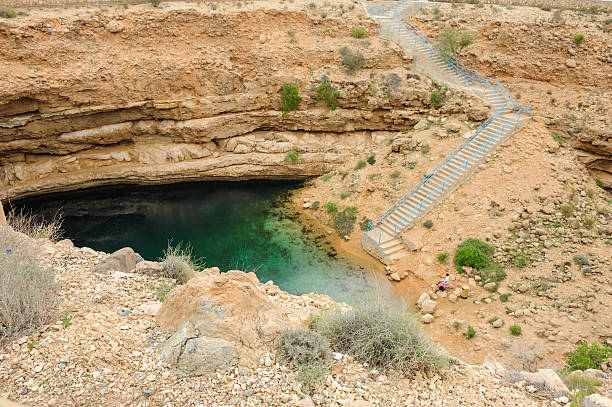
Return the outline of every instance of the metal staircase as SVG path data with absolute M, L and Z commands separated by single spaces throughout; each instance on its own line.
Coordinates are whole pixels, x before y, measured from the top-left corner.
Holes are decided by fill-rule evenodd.
M 417 69 L 425 70 L 428 75 L 435 79 L 479 97 L 492 106 L 492 115 L 460 145 L 456 148 L 422 179 L 379 217 L 370 222 L 362 241 L 364 249 L 385 263 L 393 262 L 397 253 L 404 249 L 404 243 L 400 236 L 470 176 L 481 163 L 500 145 L 526 123 L 530 115 L 531 107 L 517 104 L 500 82 L 473 71 L 438 47 L 434 42 L 401 15 L 403 10 L 427 2 L 410 0 L 401 0 L 390 12 L 373 5 L 366 6 L 369 15 L 378 21 L 380 35 L 399 44 L 407 52 L 415 57 Z

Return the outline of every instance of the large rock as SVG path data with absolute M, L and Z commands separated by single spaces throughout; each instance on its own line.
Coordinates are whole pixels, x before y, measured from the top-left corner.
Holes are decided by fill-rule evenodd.
M 136 263 L 134 271 L 135 273 L 153 275 L 158 275 L 162 273 L 163 267 L 161 263 L 144 260 Z
M 547 388 L 550 392 L 564 394 L 568 394 L 569 392 L 566 386 L 556 373 L 550 369 L 540 369 L 535 373 L 531 373 L 525 372 L 521 374 L 527 383 L 536 386 L 543 386 Z
M 136 265 L 135 262 L 135 258 L 133 249 L 126 247 L 114 252 L 101 262 L 91 267 L 91 271 L 98 273 L 105 274 L 112 272 L 120 272 L 127 273 L 133 271 Z
M 586 407 L 612 407 L 612 400 L 606 397 L 604 397 L 599 394 L 593 394 L 588 396 L 583 399 L 583 406 Z
M 432 314 L 435 310 L 436 306 L 436 302 L 432 300 L 429 299 L 422 302 L 421 306 L 421 310 L 422 314 Z
M 265 352 L 270 349 L 282 330 L 298 325 L 305 316 L 276 304 L 256 288 L 257 278 L 254 273 L 244 273 L 240 271 L 230 271 L 219 275 L 219 268 L 203 270 L 199 276 L 192 279 L 185 285 L 177 287 L 167 294 L 163 305 L 156 317 L 162 329 L 176 331 L 161 347 L 163 359 L 182 373 L 188 375 L 197 375 L 231 367 L 238 363 L 242 366 L 253 366 Z

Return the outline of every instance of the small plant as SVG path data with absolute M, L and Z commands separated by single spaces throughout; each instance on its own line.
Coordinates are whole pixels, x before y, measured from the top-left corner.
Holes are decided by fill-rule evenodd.
M 322 181 L 326 182 L 330 180 L 335 174 L 335 173 L 336 172 L 332 171 L 326 174 L 325 174 L 321 177 Z
M 327 213 L 332 214 L 336 213 L 338 210 L 337 204 L 333 202 L 329 202 L 325 204 L 324 207 Z
M 390 178 L 394 179 L 398 179 L 399 178 L 401 174 L 399 170 L 396 170 L 390 174 Z
M 438 90 L 434 90 L 430 95 L 429 101 L 434 108 L 436 108 L 440 107 L 443 103 L 443 98 L 441 94 Z
M 511 325 L 509 328 L 509 330 L 511 334 L 516 336 L 521 335 L 522 331 L 522 329 L 520 326 L 516 325 Z
M 428 229 L 431 229 L 434 225 L 433 221 L 430 219 L 423 221 L 423 226 Z
M 356 222 L 357 207 L 350 206 L 345 208 L 342 212 L 338 212 L 338 211 L 333 214 L 333 223 L 336 230 L 341 237 L 349 235 L 353 232 L 355 222 Z
M 339 51 L 343 58 L 342 62 L 345 66 L 346 72 L 351 75 L 356 73 L 365 63 L 363 56 L 359 51 L 354 51 L 347 47 L 342 47 Z
M 370 155 L 367 159 L 368 164 L 370 165 L 374 165 L 376 161 L 375 156 L 375 155 L 371 154 L 373 155 Z
M 359 160 L 354 168 L 355 171 L 362 169 L 367 165 L 365 160 Z
M 575 47 L 580 47 L 582 43 L 583 43 L 585 39 L 585 35 L 580 33 L 576 34 L 575 34 L 573 38 L 573 43 Z
M 459 32 L 453 28 L 445 28 L 439 36 L 439 44 L 443 51 L 454 58 L 458 57 L 463 50 L 471 45 L 477 36 L 469 31 L 463 31 Z
M 475 337 L 476 333 L 475 329 L 470 325 L 468 325 L 467 330 L 465 334 L 466 338 L 469 340 Z
M 17 13 L 15 10 L 7 8 L 1 8 L 0 11 L 0 17 L 3 18 L 13 18 L 17 17 Z
M 302 385 L 303 390 L 307 393 L 311 393 L 323 384 L 323 380 L 327 374 L 331 359 L 331 350 L 330 345 L 326 338 L 315 332 L 311 331 L 304 327 L 299 327 L 294 330 L 285 330 L 281 333 L 277 349 L 277 355 L 280 361 L 292 368 L 297 372 L 297 379 Z
M 585 227 L 585 228 L 589 229 L 593 229 L 597 222 L 597 220 L 594 216 L 587 214 L 586 214 L 582 216 L 582 220 Z
M 285 163 L 289 163 L 294 164 L 298 161 L 299 157 L 301 154 L 302 153 L 296 150 L 297 149 L 293 149 L 287 153 L 285 157 Z
M 597 186 L 602 189 L 605 189 L 605 187 L 603 183 L 600 179 L 597 178 L 595 181 Z
M 371 221 L 368 217 L 364 216 L 363 217 L 359 224 L 360 228 L 362 231 L 366 231 L 368 229 L 368 225 Z
M 351 194 L 351 192 L 349 191 L 342 191 L 340 195 L 340 199 L 344 199 L 348 198 Z
M 27 346 L 28 350 L 32 350 L 33 349 L 38 345 L 38 341 L 34 339 L 30 342 L 27 343 Z
M 162 0 L 149 0 L 149 3 L 154 7 L 158 7 L 160 5 L 161 1 Z
M 327 77 L 323 77 L 320 84 L 315 90 L 315 98 L 317 101 L 324 100 L 331 111 L 335 111 L 339 104 L 337 100 L 340 95 L 332 85 Z
M 562 146 L 563 145 L 563 141 L 562 140 L 557 133 L 552 133 L 551 136 L 553 139 L 555 141 L 560 145 Z
M 320 204 L 320 202 L 318 201 L 314 201 L 311 206 L 311 210 L 317 210 L 319 208 Z
M 287 34 L 291 43 L 295 43 L 297 42 L 297 38 L 295 32 L 293 31 L 288 31 Z
M 65 312 L 62 318 L 62 326 L 65 328 L 69 327 L 71 325 L 72 317 L 70 316 L 70 312 Z
M 363 38 L 367 36 L 367 33 L 364 28 L 360 27 L 354 27 L 351 31 L 351 36 L 355 38 L 359 38 L 359 39 Z
M 598 393 L 598 388 L 602 385 L 602 381 L 597 378 L 593 377 L 589 375 L 581 374 L 569 374 L 565 371 L 561 371 L 560 377 L 569 390 L 573 393 L 582 393 L 585 395 L 590 395 L 594 393 Z
M 59 214 L 54 215 L 53 219 L 47 220 L 40 216 L 31 213 L 27 213 L 22 210 L 18 211 L 14 209 L 7 213 L 7 223 L 13 230 L 24 234 L 34 239 L 47 239 L 55 242 L 60 241 L 62 220 Z
M 449 255 L 449 253 L 447 252 L 442 252 L 437 254 L 437 259 L 440 264 L 444 264 L 447 262 Z
M 563 216 L 567 218 L 573 216 L 573 215 L 575 211 L 575 207 L 570 203 L 565 203 L 567 204 L 563 204 L 560 208 L 560 210 Z
M 166 295 L 175 287 L 170 285 L 164 283 L 163 285 L 151 287 L 158 301 L 163 302 L 164 302 Z
M 529 262 L 529 258 L 526 254 L 522 253 L 518 253 L 514 255 L 513 259 L 513 263 L 515 267 L 521 269 L 525 267 L 526 267 Z
M 512 294 L 510 293 L 503 293 L 505 294 L 501 294 L 500 297 L 499 296 L 501 302 L 503 303 L 507 302 L 509 298 Z
M 589 346 L 586 342 L 583 342 L 573 351 L 569 353 L 567 363 L 566 361 L 567 371 L 594 369 L 602 369 L 602 363 L 612 356 L 612 347 L 606 345 L 602 346 L 595 343 Z
M 195 277 L 197 271 L 204 267 L 204 261 L 199 259 L 195 259 L 192 254 L 192 249 L 190 245 L 186 245 L 184 249 L 181 242 L 174 246 L 169 240 L 167 248 L 164 252 L 164 256 L 160 260 L 162 267 L 162 273 L 165 277 L 174 279 L 181 284 L 185 283 L 190 279 Z
M 291 111 L 296 111 L 301 100 L 301 96 L 299 94 L 299 89 L 295 83 L 291 82 L 292 83 L 284 83 L 281 87 L 281 110 L 284 117 Z

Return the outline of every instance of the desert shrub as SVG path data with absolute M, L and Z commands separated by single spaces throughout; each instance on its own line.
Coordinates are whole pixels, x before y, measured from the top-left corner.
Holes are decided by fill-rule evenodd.
M 335 173 L 336 172 L 332 171 L 328 173 L 323 175 L 321 178 L 324 182 L 326 182 L 330 180 L 335 174 Z
M 317 210 L 319 208 L 320 204 L 320 202 L 318 201 L 314 201 L 311 206 L 311 210 Z
M 345 66 L 346 72 L 351 75 L 356 73 L 365 63 L 363 56 L 359 51 L 354 51 L 347 47 L 342 47 L 339 51 L 343 58 L 342 62 Z
M 602 369 L 602 363 L 612 356 L 612 347 L 607 345 L 601 346 L 599 344 L 595 343 L 589 346 L 586 342 L 583 342 L 574 350 L 569 353 L 566 363 L 566 370 L 571 372 L 575 370 Z
M 26 213 L 22 210 L 18 211 L 14 209 L 7 213 L 7 223 L 13 230 L 24 234 L 35 239 L 48 239 L 55 242 L 59 240 L 61 236 L 61 229 L 62 221 L 58 213 L 50 220 L 46 220 L 41 216 L 31 213 Z
M 454 260 L 456 265 L 461 266 L 467 266 L 472 267 L 479 270 L 483 269 L 489 266 L 491 262 L 490 257 L 476 248 L 469 246 L 465 246 L 457 249 Z
M 368 225 L 371 221 L 372 220 L 365 216 L 363 216 L 363 217 L 359 224 L 360 228 L 362 231 L 366 231 L 368 227 Z
M 475 329 L 470 325 L 468 325 L 465 335 L 468 340 L 471 339 L 475 337 L 476 333 Z
M 522 329 L 520 326 L 516 325 L 511 325 L 509 328 L 510 333 L 513 335 L 517 336 L 521 334 L 522 333 Z
M 587 214 L 586 214 L 582 216 L 582 220 L 585 227 L 585 228 L 589 229 L 593 229 L 597 221 L 597 220 L 594 216 Z
M 516 253 L 513 257 L 513 265 L 517 268 L 521 269 L 527 266 L 527 265 L 530 261 L 530 258 L 524 253 Z
M 399 170 L 396 170 L 390 174 L 390 176 L 392 179 L 396 179 L 400 177 L 401 174 Z
M 338 210 L 337 204 L 333 202 L 329 202 L 325 204 L 324 207 L 327 212 L 331 214 L 336 213 Z
M 323 77 L 320 84 L 315 90 L 315 98 L 317 101 L 324 100 L 331 111 L 333 111 L 337 108 L 339 104 L 337 99 L 340 95 L 332 85 L 327 77 Z
M 342 191 L 340 195 L 340 199 L 345 199 L 351 195 L 351 192 L 349 191 Z
M 291 43 L 295 43 L 297 42 L 296 33 L 293 31 L 288 31 L 287 34 Z
M 331 350 L 329 342 L 323 336 L 304 327 L 298 327 L 297 329 L 291 330 L 284 330 L 281 334 L 277 348 L 277 355 L 280 361 L 292 368 L 297 372 L 297 379 L 302 385 L 303 390 L 307 393 L 311 393 L 323 383 L 323 379 L 327 375 L 331 357 Z
M 430 98 L 429 98 L 431 105 L 435 108 L 436 108 L 440 107 L 443 103 L 443 97 L 439 91 L 435 90 L 430 94 Z
M 577 392 L 581 392 L 585 395 L 593 394 L 598 392 L 598 388 L 603 382 L 597 378 L 590 376 L 591 375 L 577 374 L 571 375 L 564 371 L 560 373 L 560 377 L 571 393 Z
M 281 109 L 283 116 L 287 115 L 291 110 L 296 111 L 301 100 L 301 96 L 299 94 L 299 90 L 296 84 L 292 82 L 288 83 L 284 83 L 281 87 Z
M 438 263 L 443 264 L 448 260 L 448 252 L 440 252 L 442 253 L 438 253 Z
M 351 36 L 355 38 L 359 38 L 360 39 L 366 37 L 367 33 L 364 28 L 360 27 L 354 27 L 351 31 Z
M 151 289 L 154 293 L 158 301 L 163 302 L 164 302 L 165 298 L 165 296 L 175 287 L 170 285 L 163 283 L 165 284 L 163 284 L 159 286 L 152 286 Z
M 580 47 L 584 41 L 585 37 L 585 35 L 580 33 L 576 34 L 575 34 L 573 38 L 573 43 L 576 47 Z
M 353 231 L 356 220 L 357 208 L 353 206 L 350 206 L 345 208 L 342 212 L 338 212 L 338 211 L 333 214 L 333 224 L 336 230 L 340 236 L 344 236 L 349 235 Z
M 373 165 L 374 165 L 376 161 L 375 156 L 376 155 L 370 155 L 367 159 L 368 164 Z
M 5 18 L 13 18 L 17 17 L 17 12 L 13 9 L 5 8 L 1 8 L 0 11 L 0 17 Z
M 439 44 L 443 51 L 453 57 L 458 57 L 463 50 L 471 45 L 476 37 L 475 34 L 465 30 L 460 32 L 453 28 L 445 28 L 439 36 Z
M 314 320 L 313 327 L 330 341 L 333 349 L 345 353 L 370 366 L 381 369 L 393 369 L 408 375 L 420 371 L 433 372 L 445 367 L 449 362 L 448 357 L 425 336 L 420 331 L 418 325 L 411 314 L 394 310 L 380 300 L 368 302 L 360 307 L 345 311 L 335 310 L 322 314 Z
M 0 246 L 2 250 L 0 254 L 0 341 L 19 335 L 31 332 L 52 321 L 58 316 L 58 306 L 60 302 L 55 276 L 53 271 L 42 267 L 38 262 L 37 256 L 38 248 L 26 237 L 5 227 L 0 227 Z
M 183 248 L 182 242 L 177 244 L 176 246 L 173 246 L 171 241 L 169 241 L 163 257 L 159 259 L 162 266 L 162 273 L 165 277 L 174 279 L 182 285 L 195 276 L 197 271 L 204 267 L 204 263 L 202 260 L 194 258 L 192 255 L 192 250 L 191 246 L 187 245 Z
M 574 214 L 575 210 L 575 207 L 570 203 L 566 203 L 561 206 L 560 209 L 561 212 L 564 217 L 570 217 Z
M 423 221 L 423 226 L 428 229 L 430 229 L 432 228 L 434 224 L 432 220 L 430 219 Z
M 285 163 L 289 163 L 294 164 L 298 161 L 299 157 L 301 154 L 302 153 L 296 150 L 297 149 L 293 149 L 287 153 L 285 157 Z
M 556 141 L 559 145 L 563 145 L 563 142 L 557 133 L 552 133 L 551 136 L 555 142 Z
M 509 298 L 512 294 L 510 293 L 503 293 L 505 294 L 501 294 L 500 297 L 499 296 L 501 302 L 503 303 L 507 302 Z
M 600 188 L 605 189 L 605 187 L 603 183 L 603 181 L 601 181 L 601 180 L 597 178 L 595 181 L 597 186 Z
M 478 239 L 469 238 L 458 246 L 455 255 L 454 261 L 458 271 L 463 272 L 462 266 L 468 266 L 480 270 L 483 284 L 490 282 L 501 282 L 506 276 L 506 274 L 501 266 L 497 263 L 493 262 L 490 256 L 494 253 L 495 248 Z
M 148 0 L 150 4 L 154 7 L 158 7 L 161 2 L 161 0 Z

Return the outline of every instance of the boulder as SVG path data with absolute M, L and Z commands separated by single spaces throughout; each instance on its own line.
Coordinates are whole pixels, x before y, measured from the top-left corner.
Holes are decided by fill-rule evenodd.
M 204 270 L 186 284 L 175 288 L 166 295 L 163 305 L 156 317 L 161 329 L 176 331 L 162 346 L 162 356 L 165 361 L 176 368 L 178 372 L 187 375 L 197 375 L 216 370 L 229 368 L 237 363 L 244 367 L 255 366 L 264 353 L 271 348 L 281 331 L 298 325 L 305 316 L 275 303 L 255 287 L 258 282 L 254 273 L 245 273 L 234 270 L 221 274 L 218 268 Z
M 503 365 L 496 360 L 492 354 L 488 353 L 483 363 L 483 367 L 486 368 L 491 371 L 504 371 L 504 369 Z
M 117 33 L 123 31 L 124 27 L 123 23 L 117 20 L 111 20 L 105 26 L 107 30 L 111 33 Z
M 155 275 L 159 275 L 163 272 L 163 267 L 161 263 L 143 260 L 143 261 L 136 263 L 135 267 L 134 272 L 140 274 Z
M 431 314 L 435 311 L 436 305 L 437 305 L 435 301 L 428 299 L 421 304 L 421 313 L 424 314 Z
M 588 396 L 583 399 L 583 406 L 586 407 L 612 407 L 612 400 L 606 397 L 604 397 L 599 394 L 593 394 Z
M 110 255 L 105 259 L 99 263 L 91 267 L 91 271 L 102 274 L 108 274 L 111 272 L 115 272 L 128 273 L 135 269 L 135 258 L 133 249 L 126 247 L 121 249 L 120 249 Z
M 453 293 L 448 296 L 448 300 L 452 303 L 456 303 L 458 300 L 458 296 Z
M 426 324 L 433 322 L 434 318 L 434 316 L 433 315 L 428 313 L 429 314 L 426 314 L 421 317 L 421 321 Z
M 491 292 L 495 290 L 497 285 L 495 282 L 491 282 L 484 284 L 483 287 L 486 290 Z
M 400 281 L 401 279 L 398 273 L 396 272 L 389 274 L 389 278 L 394 281 Z
M 550 369 L 540 369 L 535 373 L 530 373 L 526 372 L 522 373 L 522 375 L 527 384 L 532 385 L 539 387 L 543 386 L 547 388 L 551 393 L 555 393 L 568 394 L 569 392 L 566 386 L 556 373 Z
M 423 292 L 420 296 L 418 300 L 417 301 L 416 305 L 420 308 L 421 307 L 423 302 L 430 299 L 429 295 L 425 292 Z
M 62 248 L 73 248 L 74 246 L 73 242 L 69 239 L 63 239 L 56 243 L 56 246 Z

